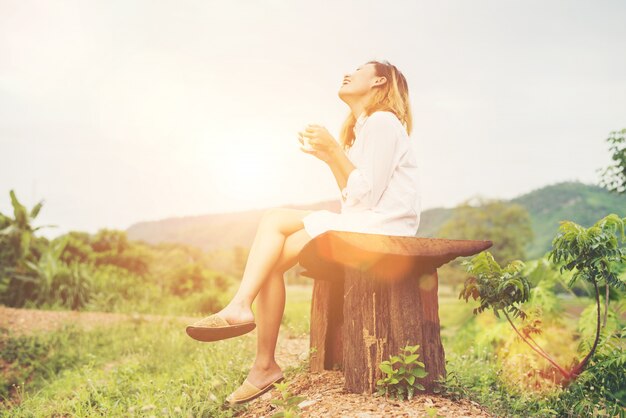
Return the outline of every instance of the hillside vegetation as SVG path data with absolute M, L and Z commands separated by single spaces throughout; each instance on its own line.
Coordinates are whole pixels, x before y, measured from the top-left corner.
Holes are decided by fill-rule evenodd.
M 590 226 L 603 214 L 614 213 L 620 216 L 626 216 L 626 195 L 613 194 L 600 187 L 576 182 L 562 182 L 537 189 L 508 201 L 523 206 L 529 213 L 535 239 L 527 244 L 526 253 L 531 258 L 540 257 L 550 250 L 551 241 L 554 231 L 558 228 L 560 220 L 570 220 L 586 227 Z M 145 241 L 149 243 L 172 242 L 187 244 L 206 250 L 211 250 L 238 246 L 249 247 L 252 241 L 263 210 L 252 210 L 243 212 L 223 214 L 210 214 L 201 216 L 172 218 L 157 221 L 136 223 L 127 229 L 128 239 Z M 441 227 L 453 214 L 455 208 L 434 208 L 423 210 L 417 237 L 443 237 L 439 233 Z M 338 201 L 328 201 L 307 205 L 296 205 L 287 207 L 316 210 L 325 209 L 337 212 L 341 209 Z

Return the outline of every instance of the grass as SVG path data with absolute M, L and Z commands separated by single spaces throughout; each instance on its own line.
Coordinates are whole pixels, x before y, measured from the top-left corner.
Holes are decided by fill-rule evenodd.
M 0 417 L 67 416 L 157 416 L 231 417 L 237 410 L 221 408 L 223 401 L 245 378 L 254 359 L 256 340 L 250 335 L 209 344 L 191 341 L 184 331 L 184 324 L 174 319 L 152 322 L 135 319 L 90 331 L 67 327 L 50 333 L 27 337 L 8 337 L 0 341 L 0 367 L 3 371 L 0 381 L 0 395 L 6 400 L 0 407 Z M 460 300 L 453 294 L 442 289 L 439 299 L 439 307 L 448 373 L 456 382 L 456 395 L 475 400 L 495 413 L 515 416 L 514 411 L 523 411 L 539 399 L 533 394 L 510 395 L 513 388 L 500 378 L 503 372 L 513 375 L 517 363 L 504 363 L 494 357 L 496 345 L 507 347 L 510 359 L 523 358 L 524 347 L 516 347 L 506 342 L 510 332 L 505 324 L 501 324 L 491 315 L 483 314 L 477 317 L 472 315 L 473 304 Z M 287 299 L 282 326 L 291 337 L 306 337 L 309 333 L 311 286 L 287 286 Z M 586 298 L 567 301 L 569 309 L 586 303 Z M 285 370 L 287 376 L 307 371 L 304 366 Z M 566 349 L 549 340 L 546 349 Z
M 221 410 L 220 404 L 248 373 L 256 342 L 250 337 L 222 341 L 214 344 L 204 344 L 190 340 L 178 321 L 148 322 L 140 321 L 120 324 L 87 332 L 69 327 L 45 335 L 15 339 L 18 343 L 12 345 L 14 364 L 31 365 L 31 377 L 21 382 L 11 402 L 7 403 L 1 416 L 21 417 L 40 416 L 126 416 L 130 415 L 231 417 L 231 411 Z M 34 346 L 41 347 L 38 360 L 31 355 Z
M 0 409 L 0 417 L 67 416 L 164 416 L 229 417 L 238 410 L 221 408 L 223 401 L 245 378 L 254 360 L 256 341 L 251 335 L 209 344 L 192 341 L 184 332 L 184 324 L 172 319 L 159 322 L 147 322 L 139 319 L 89 331 L 85 331 L 71 326 L 49 333 L 34 336 L 5 338 L 0 344 L 0 353 L 5 365 L 0 383 L 0 395 L 5 399 Z M 287 298 L 283 326 L 291 337 L 301 337 L 309 334 L 311 286 L 287 286 Z M 286 375 L 297 370 L 285 370 Z
M 0 415 L 4 417 L 56 416 L 129 416 L 188 416 L 229 417 L 233 411 L 219 408 L 224 399 L 245 378 L 254 359 L 255 340 L 251 337 L 226 340 L 213 344 L 204 344 L 190 340 L 183 330 L 183 324 L 173 320 L 158 322 L 148 322 L 138 319 L 89 332 L 70 326 L 54 332 L 34 336 L 9 338 L 2 345 L 2 357 L 10 366 L 3 374 L 4 398 L 11 392 L 10 400 L 6 400 Z M 311 286 L 293 286 L 288 286 L 283 327 L 292 337 L 306 337 L 309 331 Z M 452 324 L 462 323 L 466 308 L 456 309 L 457 301 L 452 298 L 444 298 L 441 302 L 442 316 Z
M 310 326 L 310 315 L 312 292 L 312 286 L 298 285 L 291 285 L 287 287 L 285 311 L 282 321 L 282 327 L 287 329 L 288 334 L 294 337 L 307 338 L 309 334 Z

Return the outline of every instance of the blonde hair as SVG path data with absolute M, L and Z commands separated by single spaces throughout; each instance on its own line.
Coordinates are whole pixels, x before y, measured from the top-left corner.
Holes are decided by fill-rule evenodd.
M 410 135 L 412 130 L 412 119 L 409 100 L 409 95 L 407 82 L 404 76 L 396 67 L 385 60 L 382 61 L 372 60 L 365 64 L 375 64 L 375 72 L 378 77 L 386 77 L 387 81 L 381 85 L 373 87 L 374 93 L 369 103 L 365 106 L 364 111 L 367 117 L 376 111 L 389 111 L 395 114 Z M 355 139 L 354 129 L 356 122 L 356 118 L 351 111 L 342 126 L 340 134 L 340 142 L 346 150 L 351 147 Z

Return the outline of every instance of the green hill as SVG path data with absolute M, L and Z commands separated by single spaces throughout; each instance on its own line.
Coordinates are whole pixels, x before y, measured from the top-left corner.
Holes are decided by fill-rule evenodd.
M 527 249 L 529 258 L 539 257 L 551 249 L 551 241 L 556 234 L 561 220 L 570 220 L 579 224 L 584 227 L 589 227 L 599 219 L 613 212 L 621 217 L 626 217 L 626 195 L 619 195 L 611 193 L 600 187 L 576 182 L 564 182 L 536 190 L 513 199 L 511 201 L 522 205 L 530 212 L 533 232 L 535 233 L 535 240 Z
M 525 207 L 530 214 L 535 240 L 529 243 L 527 249 L 527 257 L 532 258 L 539 257 L 551 249 L 551 241 L 558 229 L 560 220 L 571 220 L 587 228 L 600 218 L 610 213 L 615 213 L 622 217 L 626 216 L 626 196 L 613 194 L 597 186 L 574 182 L 562 182 L 538 189 L 510 200 Z M 129 239 L 142 240 L 150 243 L 167 242 L 177 242 L 193 245 L 207 251 L 230 248 L 237 246 L 247 247 L 251 245 L 259 221 L 265 209 L 240 212 L 175 218 L 133 224 L 127 231 Z M 418 237 L 436 237 L 440 227 L 453 215 L 454 208 L 433 208 L 422 211 Z M 285 205 L 285 207 L 316 210 L 325 209 L 337 212 L 341 209 L 338 201 L 328 201 L 307 205 Z
M 626 217 L 626 195 L 619 195 L 611 193 L 597 186 L 576 182 L 563 182 L 540 188 L 510 200 L 510 202 L 519 204 L 528 210 L 535 238 L 533 242 L 528 243 L 526 256 L 530 259 L 541 256 L 551 249 L 551 242 L 557 232 L 560 220 L 570 220 L 588 228 L 599 219 L 610 213 L 614 213 L 622 217 Z M 435 208 L 423 212 L 417 236 L 428 237 L 437 236 L 437 231 L 451 216 L 454 209 L 442 208 Z

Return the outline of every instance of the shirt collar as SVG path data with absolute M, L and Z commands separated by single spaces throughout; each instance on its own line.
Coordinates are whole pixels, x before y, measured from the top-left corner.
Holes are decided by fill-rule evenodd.
M 365 111 L 363 111 L 359 116 L 357 119 L 353 130 L 354 130 L 355 135 L 358 135 L 359 132 L 364 123 L 367 118 Z

